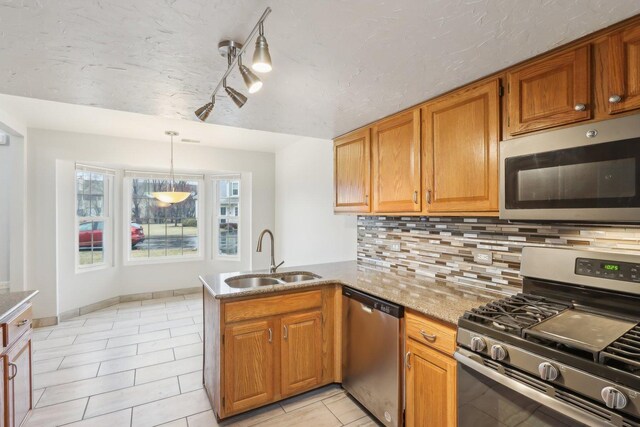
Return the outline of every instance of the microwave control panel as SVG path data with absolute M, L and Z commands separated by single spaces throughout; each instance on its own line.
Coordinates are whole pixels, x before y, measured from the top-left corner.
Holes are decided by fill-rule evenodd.
M 615 261 L 610 261 L 598 259 L 580 258 L 576 258 L 575 274 L 579 275 L 596 277 L 608 279 L 635 282 L 640 282 L 640 264 Z

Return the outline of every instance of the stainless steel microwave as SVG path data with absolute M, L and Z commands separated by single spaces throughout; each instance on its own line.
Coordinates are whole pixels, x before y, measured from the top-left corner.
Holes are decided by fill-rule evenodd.
M 576 221 L 585 222 L 640 222 L 640 114 L 537 134 L 500 142 L 500 217 L 509 220 Z

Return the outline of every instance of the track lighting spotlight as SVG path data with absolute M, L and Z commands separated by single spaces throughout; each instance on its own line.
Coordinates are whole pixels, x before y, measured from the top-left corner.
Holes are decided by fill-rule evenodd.
M 225 90 L 228 95 L 236 105 L 238 108 L 242 108 L 242 106 L 246 103 L 247 99 L 247 97 L 241 93 L 231 87 L 225 86 Z
M 242 57 L 238 57 L 238 63 L 239 69 L 249 93 L 252 94 L 257 92 L 261 89 L 263 84 L 260 78 L 255 75 L 249 68 L 242 64 Z
M 212 98 L 212 101 L 197 109 L 195 112 L 196 117 L 201 121 L 205 122 L 212 111 L 214 107 L 214 102 L 215 98 Z
M 259 36 L 257 37 L 253 59 L 252 69 L 257 72 L 262 73 L 266 73 L 272 71 L 272 66 L 270 54 L 268 44 L 264 34 L 263 22 L 260 22 L 259 27 Z

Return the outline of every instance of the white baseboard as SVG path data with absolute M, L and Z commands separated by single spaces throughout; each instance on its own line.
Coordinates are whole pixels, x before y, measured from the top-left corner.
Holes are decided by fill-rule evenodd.
M 0 281 L 0 290 L 9 289 L 10 289 L 10 282 L 8 281 Z

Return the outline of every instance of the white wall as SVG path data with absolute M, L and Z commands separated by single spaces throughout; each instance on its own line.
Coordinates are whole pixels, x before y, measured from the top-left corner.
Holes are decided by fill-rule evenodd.
M 276 153 L 276 261 L 285 260 L 285 265 L 290 266 L 350 260 L 356 260 L 357 236 L 356 215 L 334 215 L 333 210 L 333 148 L 330 140 L 303 138 L 301 140 L 290 144 Z
M 29 129 L 28 160 L 28 265 L 30 286 L 41 290 L 41 296 L 35 304 L 35 317 L 46 317 L 117 295 L 199 286 L 198 275 L 209 273 L 254 269 L 268 266 L 268 253 L 254 253 L 254 240 L 262 229 L 275 227 L 274 198 L 274 172 L 275 154 L 220 149 L 192 144 L 177 144 L 175 151 L 176 170 L 183 172 L 213 172 L 230 171 L 243 173 L 243 189 L 251 188 L 251 200 L 241 200 L 246 227 L 241 226 L 242 262 L 222 262 L 214 259 L 209 248 L 202 261 L 123 266 L 124 249 L 119 243 L 115 246 L 114 268 L 80 273 L 75 272 L 75 241 L 74 162 L 91 163 L 114 167 L 166 170 L 169 162 L 169 144 L 165 139 L 156 142 L 47 130 Z M 115 230 L 122 226 L 122 190 L 117 177 L 115 188 Z M 205 226 L 205 238 L 211 239 L 211 211 L 207 211 Z M 205 197 L 211 200 L 211 187 L 209 182 L 205 188 Z
M 0 147 L 0 183 L 3 188 L 0 200 L 4 201 L 0 215 L 0 243 L 2 255 L 0 255 L 0 281 L 9 280 L 12 292 L 27 289 L 25 276 L 26 268 L 24 263 L 25 251 L 26 228 L 24 226 L 24 218 L 26 210 L 26 160 L 27 128 L 24 122 L 5 109 L 0 108 L 0 129 L 11 136 L 10 146 Z

